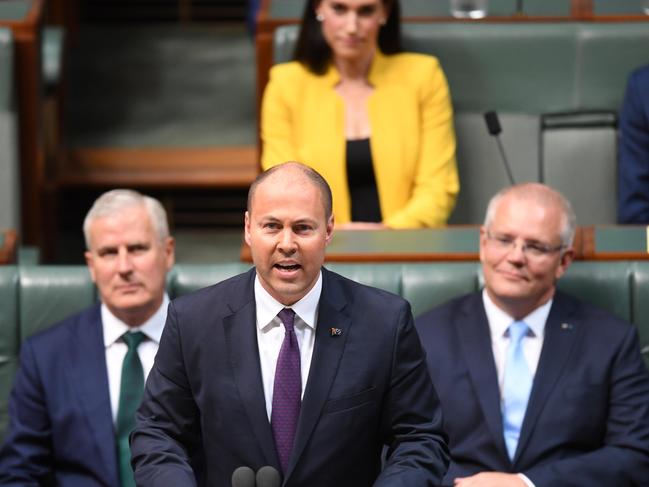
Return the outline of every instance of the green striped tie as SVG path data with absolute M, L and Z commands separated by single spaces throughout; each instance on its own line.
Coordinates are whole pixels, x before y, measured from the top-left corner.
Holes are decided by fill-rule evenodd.
M 122 366 L 121 383 L 117 418 L 116 425 L 117 454 L 121 487 L 136 487 L 130 461 L 129 436 L 135 425 L 135 413 L 141 402 L 144 388 L 144 373 L 137 349 L 140 344 L 146 337 L 142 332 L 126 333 L 122 337 L 128 348 Z

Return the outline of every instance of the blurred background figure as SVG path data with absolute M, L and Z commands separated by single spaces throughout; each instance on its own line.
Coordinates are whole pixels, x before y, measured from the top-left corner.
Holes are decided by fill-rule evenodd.
M 649 64 L 634 71 L 629 78 L 623 104 L 620 115 L 619 167 L 618 180 L 618 223 L 626 223 L 645 224 L 649 223 Z
M 165 322 L 169 300 L 165 290 L 166 275 L 174 263 L 174 240 L 169 233 L 166 213 L 159 201 L 134 191 L 121 189 L 106 192 L 96 200 L 83 223 L 87 248 L 85 256 L 90 274 L 102 301 L 25 340 L 20 351 L 20 367 L 15 378 L 9 404 L 10 425 L 5 443 L 0 451 L 0 484 L 6 486 L 47 485 L 74 486 L 134 487 L 128 439 L 135 422 L 135 411 L 141 401 L 145 379 L 151 369 Z
M 426 55 L 401 52 L 400 35 L 399 4 L 397 0 L 309 0 L 306 5 L 293 61 L 272 68 L 262 104 L 261 135 L 263 144 L 262 165 L 265 169 L 286 160 L 300 160 L 321 172 L 331 186 L 334 194 L 335 223 L 346 228 L 418 228 L 444 225 L 454 206 L 459 187 L 455 155 L 455 139 L 449 90 L 445 76 L 436 58 Z

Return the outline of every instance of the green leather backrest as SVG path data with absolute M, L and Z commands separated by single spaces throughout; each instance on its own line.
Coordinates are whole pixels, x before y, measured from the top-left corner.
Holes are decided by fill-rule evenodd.
M 0 442 L 4 436 L 8 421 L 7 400 L 17 365 L 19 346 L 18 313 L 18 272 L 16 266 L 0 266 Z
M 172 299 L 204 287 L 217 283 L 234 276 L 247 270 L 251 267 L 249 264 L 234 262 L 236 263 L 225 263 L 217 265 L 206 265 L 194 264 L 176 265 L 172 271 L 168 274 L 168 283 L 167 287 L 169 295 Z
M 593 9 L 594 13 L 599 15 L 612 14 L 642 14 L 641 4 L 642 0 L 593 0 Z
M 21 340 L 93 304 L 96 300 L 96 292 L 88 271 L 85 266 L 21 266 L 20 272 L 19 316 Z
M 639 325 L 639 332 L 641 345 L 645 361 L 649 367 L 649 262 L 635 262 L 631 264 L 633 267 L 633 279 L 631 289 L 631 321 Z
M 450 0 L 400 0 L 402 17 L 439 16 L 450 16 Z M 570 2 L 566 0 L 527 0 L 523 2 L 523 12 L 529 15 L 565 16 L 570 15 Z M 305 4 L 305 0 L 272 0 L 269 11 L 269 18 L 301 18 Z M 516 0 L 487 0 L 487 15 L 502 16 L 509 16 L 516 12 Z M 622 0 L 628 2 L 634 1 L 639 2 L 639 0 Z M 610 2 L 612 0 L 603 0 Z
M 16 94 L 14 80 L 14 50 L 15 46 L 11 31 L 6 28 L 0 27 L 0 228 L 19 228 L 19 211 L 20 206 L 19 193 L 18 136 L 17 137 L 18 123 L 16 108 Z
M 14 45 L 11 30 L 0 26 L 0 112 L 12 111 L 14 108 L 14 88 L 13 84 L 14 68 Z
M 28 14 L 34 0 L 2 0 L 0 3 L 0 19 L 11 21 L 19 21 L 24 19 Z

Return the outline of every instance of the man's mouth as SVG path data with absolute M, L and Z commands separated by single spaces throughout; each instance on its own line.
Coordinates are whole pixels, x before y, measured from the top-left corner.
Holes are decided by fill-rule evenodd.
M 274 265 L 275 268 L 281 271 L 293 271 L 297 270 L 301 268 L 301 265 L 293 263 L 289 264 L 282 264 L 278 263 Z

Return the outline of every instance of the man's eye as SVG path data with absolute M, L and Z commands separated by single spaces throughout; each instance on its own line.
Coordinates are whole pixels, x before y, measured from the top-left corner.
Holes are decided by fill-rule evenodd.
M 506 236 L 497 236 L 496 239 L 500 244 L 507 245 L 511 245 L 514 240 L 510 237 Z
M 297 225 L 294 227 L 294 231 L 297 233 L 304 233 L 309 232 L 312 228 L 311 226 L 307 225 Z
M 536 255 L 541 255 L 546 253 L 548 249 L 543 245 L 542 244 L 532 243 L 527 243 L 526 246 L 527 250 L 532 253 Z
M 264 229 L 274 230 L 279 229 L 279 225 L 276 223 L 265 223 L 263 226 Z
M 113 257 L 117 255 L 117 249 L 101 249 L 97 252 L 99 256 L 100 257 L 105 258 L 112 257 Z
M 149 249 L 149 246 L 145 245 L 134 245 L 128 247 L 128 252 L 132 254 L 141 254 L 145 252 Z

